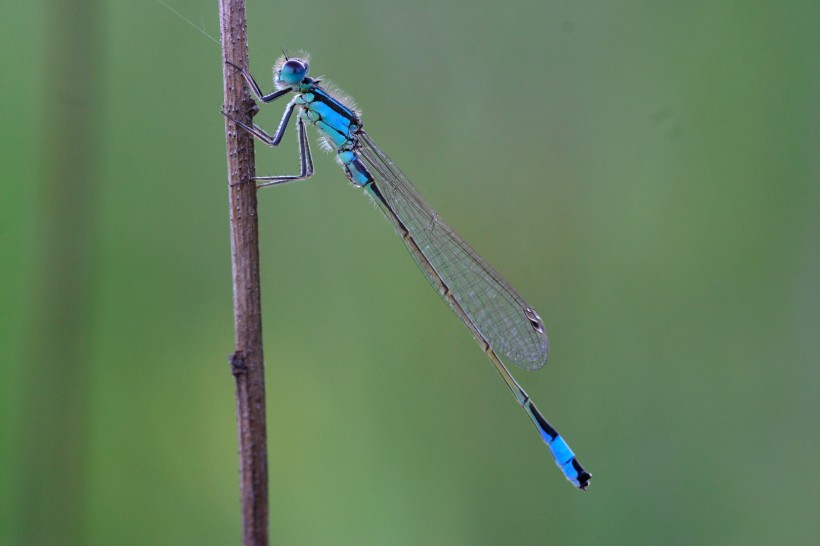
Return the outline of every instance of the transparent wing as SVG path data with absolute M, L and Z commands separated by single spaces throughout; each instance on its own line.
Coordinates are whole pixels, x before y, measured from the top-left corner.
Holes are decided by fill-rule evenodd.
M 470 329 L 478 332 L 500 356 L 519 367 L 530 370 L 540 369 L 546 363 L 548 351 L 548 339 L 540 317 L 523 299 L 520 295 L 449 226 L 438 215 L 422 197 L 398 167 L 362 132 L 360 136 L 361 156 L 374 178 L 374 184 L 384 198 L 381 208 L 401 236 L 420 268 L 435 286 L 445 285 L 449 292 L 441 294 Z M 406 239 L 404 227 L 411 237 Z

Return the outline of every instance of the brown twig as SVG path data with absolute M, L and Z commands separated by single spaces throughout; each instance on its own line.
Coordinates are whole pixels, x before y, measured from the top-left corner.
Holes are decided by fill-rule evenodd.
M 255 169 L 252 137 L 226 118 L 226 139 L 228 166 L 235 335 L 235 351 L 230 359 L 236 387 L 243 546 L 266 545 L 268 541 L 268 506 L 264 371 L 262 341 L 256 186 L 253 180 Z M 249 113 L 253 104 L 245 91 L 241 73 L 225 62 L 247 67 L 247 42 L 245 8 L 245 0 L 219 0 L 224 89 L 224 111 L 227 115 L 250 123 Z

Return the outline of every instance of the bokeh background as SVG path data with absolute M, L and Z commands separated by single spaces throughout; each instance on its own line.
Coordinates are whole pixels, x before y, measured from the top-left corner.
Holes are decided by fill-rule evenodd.
M 318 153 L 313 181 L 262 191 L 259 200 L 269 429 L 272 544 L 817 544 L 818 510 L 820 263 L 820 10 L 818 2 L 512 2 L 355 0 L 348 2 L 249 2 L 250 67 L 267 89 L 279 48 L 310 50 L 314 75 L 326 75 L 358 100 L 368 130 L 444 216 L 539 309 L 551 333 L 551 361 L 543 371 L 516 375 L 594 476 L 590 490 L 580 494 L 563 479 L 529 423 L 468 333 L 431 290 L 384 219 L 344 177 L 329 155 Z M 32 1 L 3 3 L 0 20 L 2 58 L 0 162 L 0 544 L 237 544 L 240 536 L 233 384 L 227 361 L 233 341 L 220 47 L 157 2 Z M 293 134 L 278 151 L 257 148 L 259 174 L 291 173 L 299 167 Z M 171 6 L 216 38 L 216 1 L 173 0 Z M 284 104 L 265 107 L 257 122 L 275 128 Z

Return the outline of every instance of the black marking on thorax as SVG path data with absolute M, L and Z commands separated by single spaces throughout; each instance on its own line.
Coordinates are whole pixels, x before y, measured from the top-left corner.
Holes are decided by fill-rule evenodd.
M 354 111 L 347 107 L 327 93 L 325 90 L 317 86 L 310 91 L 314 96 L 313 102 L 320 102 L 328 107 L 341 116 L 355 123 L 356 125 L 361 126 L 360 120 Z

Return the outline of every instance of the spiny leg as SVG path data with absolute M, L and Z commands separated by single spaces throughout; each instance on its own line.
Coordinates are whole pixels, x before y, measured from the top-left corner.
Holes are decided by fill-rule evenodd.
M 304 122 L 301 118 L 297 118 L 297 134 L 299 143 L 300 159 L 300 175 L 294 175 L 266 176 L 253 178 L 257 181 L 257 187 L 260 188 L 289 182 L 309 179 L 314 173 L 314 168 L 310 146 Z
M 249 125 L 237 119 L 222 111 L 222 114 L 237 125 L 261 141 L 270 146 L 275 146 L 279 143 L 274 144 L 273 142 L 274 138 L 262 128 L 254 124 Z
M 300 175 L 285 175 L 254 177 L 255 182 L 263 181 L 265 182 L 256 184 L 258 188 L 301 180 L 305 180 L 313 176 L 314 172 L 314 165 L 312 159 L 312 154 L 304 122 L 301 118 L 297 118 L 297 136 L 299 144 L 300 160 Z M 272 146 L 276 146 L 272 142 L 272 138 L 266 131 L 255 125 L 250 126 L 229 116 L 223 111 L 223 115 L 247 131 L 260 140 Z
M 288 182 L 308 179 L 314 174 L 314 170 L 311 151 L 303 119 L 298 118 L 297 125 L 297 136 L 300 152 L 300 175 L 267 176 L 254 178 L 257 182 L 264 181 L 264 183 L 258 183 L 256 187 L 264 187 Z M 258 139 L 269 146 L 276 147 L 280 144 L 296 104 L 297 98 L 294 98 L 286 107 L 274 136 L 255 124 L 248 124 L 222 112 L 226 117 Z M 260 86 L 248 71 L 230 62 L 226 63 L 240 71 L 255 96 L 263 102 L 270 102 L 293 90 L 289 87 L 263 96 Z
M 227 64 L 233 67 L 241 72 L 248 85 L 256 97 L 263 102 L 268 103 L 292 91 L 292 88 L 288 87 L 271 93 L 266 95 L 262 93 L 262 91 L 259 85 L 250 73 L 245 69 L 229 61 L 226 61 Z
M 293 111 L 296 105 L 295 99 L 288 104 L 275 134 L 272 136 L 266 131 L 260 127 L 254 124 L 249 125 L 244 122 L 233 117 L 223 111 L 223 115 L 247 131 L 252 135 L 269 146 L 274 147 L 279 145 L 286 129 Z

